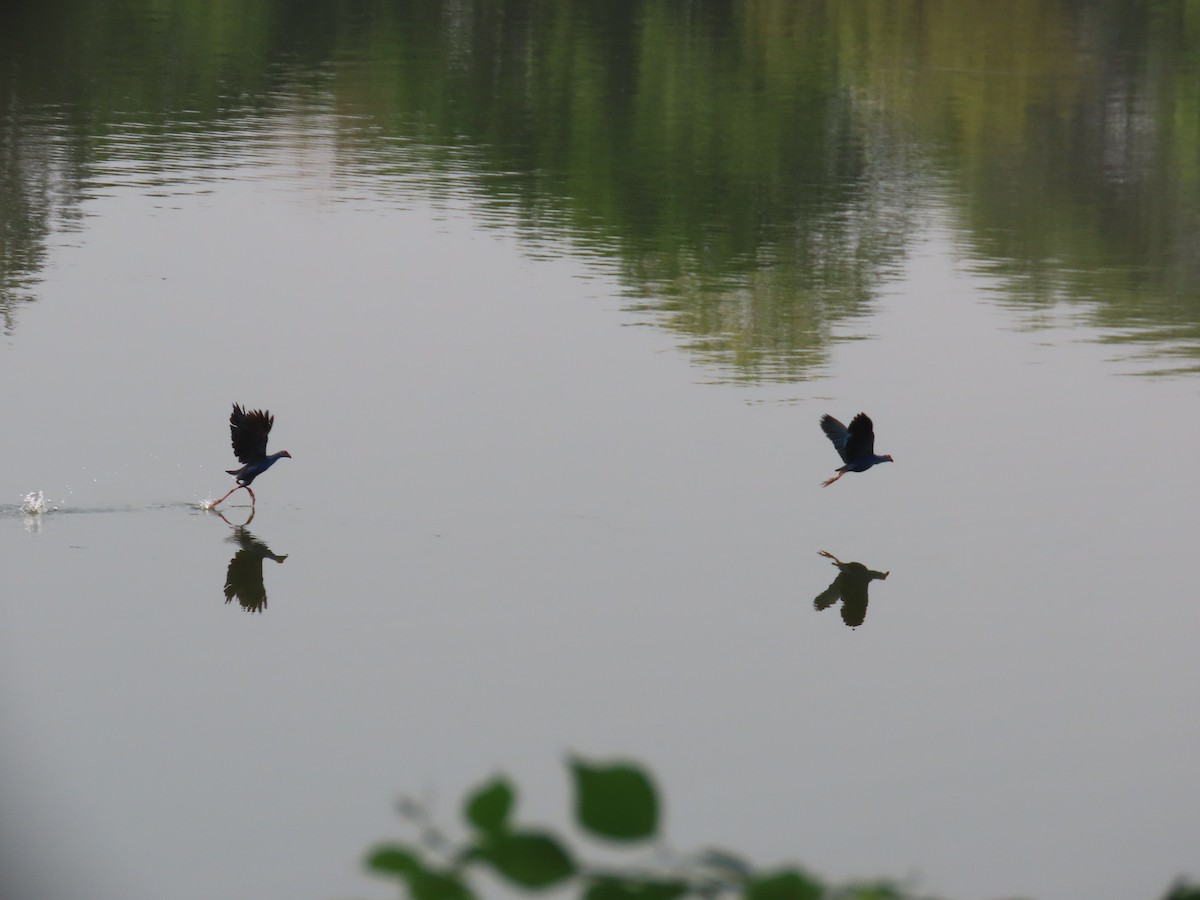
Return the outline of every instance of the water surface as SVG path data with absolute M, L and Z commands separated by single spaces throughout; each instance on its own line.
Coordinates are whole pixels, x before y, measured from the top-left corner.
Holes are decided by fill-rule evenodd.
M 266 1 L 237 14 L 78 2 L 68 17 L 6 12 L 0 94 L 3 195 L 0 530 L 6 590 L 0 646 L 4 875 L 27 898 L 391 897 L 359 870 L 363 850 L 402 829 L 390 805 L 397 792 L 423 793 L 450 824 L 461 792 L 499 768 L 519 781 L 526 821 L 564 821 L 563 752 L 634 755 L 659 774 L 673 846 L 727 846 L 764 865 L 796 860 L 833 879 L 909 876 L 920 890 L 957 898 L 1149 898 L 1195 867 L 1198 608 L 1189 570 L 1200 476 L 1185 458 L 1197 435 L 1196 199 L 1194 22 L 1153 5 L 1023 3 L 1001 15 L 985 4 L 788 4 L 683 13 L 664 3 L 584 11 L 558 4 L 340 6 L 298 17 Z M 239 498 L 223 519 L 198 507 L 229 488 L 228 412 L 233 401 L 275 412 L 272 447 L 293 453 L 258 481 L 255 517 Z M 838 462 L 817 420 L 870 412 L 891 464 L 820 489 Z M 813 605 L 839 573 L 820 550 L 882 572 L 859 627 Z M 34 490 L 50 508 L 36 516 L 20 508 Z

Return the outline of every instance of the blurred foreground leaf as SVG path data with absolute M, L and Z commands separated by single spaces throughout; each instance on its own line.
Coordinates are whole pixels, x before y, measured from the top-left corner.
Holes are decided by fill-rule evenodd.
M 383 845 L 372 850 L 367 856 L 367 868 L 379 874 L 397 876 L 405 882 L 414 900 L 473 900 L 474 895 L 456 873 L 435 871 L 427 868 L 418 855 L 411 849 L 397 845 Z
M 515 801 L 515 792 L 508 780 L 502 777 L 497 777 L 479 789 L 468 798 L 465 809 L 465 816 L 474 827 L 487 834 L 493 834 L 500 831 L 505 827 Z
M 841 900 L 905 900 L 905 894 L 893 884 L 885 882 L 853 884 L 841 889 L 837 896 Z
M 479 846 L 476 856 L 486 861 L 505 877 L 519 886 L 532 889 L 544 888 L 559 883 L 575 874 L 575 865 L 557 839 L 549 834 L 537 832 L 495 833 Z
M 747 900 L 821 900 L 825 892 L 823 886 L 811 877 L 796 870 L 785 870 L 754 879 L 747 887 L 744 895 Z
M 584 900 L 675 900 L 690 893 L 690 886 L 686 881 L 676 880 L 641 880 L 629 878 L 605 877 L 594 881 L 584 894 Z
M 1162 900 L 1200 900 L 1200 884 L 1187 883 L 1183 880 L 1178 880 L 1173 884 Z
M 659 814 L 657 794 L 648 776 L 640 769 L 630 764 L 592 765 L 574 757 L 570 762 L 574 778 L 577 820 L 581 826 L 594 834 L 614 840 L 629 841 L 651 838 L 657 831 Z
M 406 878 L 412 873 L 422 868 L 419 856 L 408 848 L 397 845 L 382 845 L 373 849 L 368 853 L 366 861 L 368 869 L 384 875 L 398 875 Z

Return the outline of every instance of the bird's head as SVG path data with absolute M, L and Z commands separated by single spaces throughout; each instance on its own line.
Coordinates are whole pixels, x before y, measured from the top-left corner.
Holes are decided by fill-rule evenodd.
M 287 458 L 292 458 L 292 455 L 288 451 L 284 450 L 279 452 L 279 457 L 282 458 L 286 457 Z
M 887 462 L 894 462 L 892 455 L 883 455 L 880 459 Z

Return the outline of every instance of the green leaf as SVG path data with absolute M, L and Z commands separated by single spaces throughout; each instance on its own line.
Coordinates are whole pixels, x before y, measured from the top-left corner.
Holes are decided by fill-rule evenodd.
M 493 834 L 480 846 L 478 856 L 485 860 L 507 879 L 524 888 L 536 889 L 550 886 L 571 877 L 575 872 L 575 865 L 557 839 L 548 834 L 537 832 L 498 832 Z
M 407 879 L 411 875 L 422 870 L 423 866 L 418 855 L 409 848 L 398 845 L 381 845 L 374 848 L 368 853 L 365 863 L 368 869 L 383 875 L 398 875 Z
M 474 895 L 456 874 L 445 872 L 424 871 L 408 880 L 409 890 L 414 900 L 474 900 Z
M 366 864 L 369 869 L 381 875 L 400 877 L 407 885 L 413 900 L 474 900 L 474 895 L 456 873 L 428 870 L 419 855 L 411 849 L 400 845 L 382 845 L 373 849 L 368 855 Z
M 631 764 L 592 765 L 574 757 L 570 762 L 575 786 L 576 818 L 581 826 L 596 835 L 614 840 L 627 841 L 642 840 L 652 837 L 657 830 L 659 813 L 657 795 L 651 780 L 641 769 Z
M 689 892 L 689 883 L 682 881 L 666 881 L 640 880 L 615 877 L 604 877 L 596 880 L 590 885 L 584 895 L 584 900 L 676 900 Z
M 748 885 L 744 894 L 745 900 L 820 900 L 824 893 L 824 887 L 813 878 L 796 870 L 784 870 L 755 879 Z
M 904 893 L 897 887 L 887 882 L 873 882 L 869 883 L 856 883 L 843 886 L 838 895 L 846 900 L 904 900 Z
M 494 779 L 474 792 L 468 799 L 464 810 L 467 820 L 476 828 L 485 833 L 493 833 L 503 830 L 515 802 L 515 792 L 508 780 L 501 776 Z

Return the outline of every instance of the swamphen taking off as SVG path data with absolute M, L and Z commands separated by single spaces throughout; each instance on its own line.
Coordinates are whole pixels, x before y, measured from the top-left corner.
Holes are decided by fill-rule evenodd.
M 266 451 L 268 436 L 273 424 L 274 416 L 264 410 L 246 410 L 234 403 L 230 419 L 231 443 L 236 458 L 244 464 L 240 469 L 225 470 L 236 477 L 237 485 L 221 498 L 210 505 L 214 507 L 222 502 L 236 490 L 244 488 L 250 493 L 252 504 L 256 502 L 254 493 L 249 486 L 255 478 L 263 473 L 282 457 L 291 458 L 291 454 L 285 450 L 268 455 Z
M 894 461 L 891 455 L 875 455 L 874 450 L 873 422 L 866 414 L 861 412 L 852 419 L 848 428 L 839 421 L 828 414 L 824 415 L 820 422 L 822 429 L 838 451 L 845 465 L 836 470 L 838 474 L 822 483 L 823 487 L 828 486 L 848 472 L 862 472 L 879 463 Z

